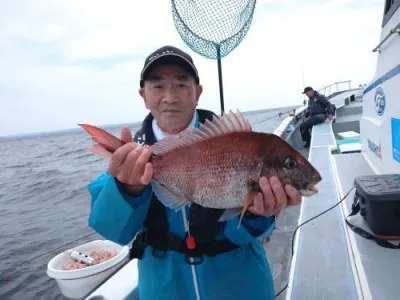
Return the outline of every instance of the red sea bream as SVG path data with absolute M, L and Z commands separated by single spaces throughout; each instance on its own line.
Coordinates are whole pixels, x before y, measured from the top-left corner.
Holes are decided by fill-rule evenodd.
M 207 207 L 227 210 L 220 220 L 225 220 L 244 212 L 253 201 L 255 194 L 260 191 L 259 180 L 262 176 L 269 177 L 273 175 L 277 176 L 283 185 L 289 184 L 299 190 L 303 196 L 311 196 L 317 193 L 316 184 L 321 181 L 321 176 L 308 160 L 285 141 L 276 135 L 268 133 L 254 132 L 249 123 L 240 112 L 234 113 L 230 112 L 222 117 L 214 117 L 212 121 L 207 121 L 198 128 L 187 130 L 176 136 L 169 136 L 151 146 L 153 155 L 151 161 L 153 168 L 152 188 L 154 192 L 165 206 L 174 209 L 178 209 L 191 202 Z M 125 144 L 120 139 L 97 127 L 84 124 L 80 124 L 93 138 L 98 144 L 90 148 L 94 153 L 109 158 L 113 152 Z

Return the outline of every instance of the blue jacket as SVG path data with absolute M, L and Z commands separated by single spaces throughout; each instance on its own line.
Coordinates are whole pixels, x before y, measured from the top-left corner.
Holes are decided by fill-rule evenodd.
M 265 300 L 274 299 L 274 286 L 271 272 L 263 246 L 259 240 L 272 234 L 275 223 L 275 217 L 266 217 L 261 216 L 254 218 L 243 217 L 242 226 L 237 230 L 239 218 L 237 217 L 226 222 L 216 239 L 226 238 L 236 244 L 243 246 L 231 251 L 212 257 L 205 256 L 203 263 L 193 266 L 186 263 L 184 255 L 174 251 L 168 251 L 164 259 L 159 259 L 152 256 L 151 247 L 146 247 L 143 258 L 138 261 L 139 277 L 139 298 L 146 300 L 161 299 L 170 300 L 193 300 L 198 299 L 209 300 L 261 299 Z M 146 218 L 152 193 L 151 184 L 147 186 L 144 192 L 138 197 L 131 197 L 124 192 L 116 179 L 105 172 L 87 186 L 91 196 L 91 211 L 88 225 L 105 238 L 122 245 L 130 243 L 138 232 L 142 230 L 142 225 Z M 177 213 L 173 210 L 166 208 L 170 231 L 184 239 L 185 234 L 184 215 L 180 209 Z M 186 206 L 186 217 L 190 211 Z

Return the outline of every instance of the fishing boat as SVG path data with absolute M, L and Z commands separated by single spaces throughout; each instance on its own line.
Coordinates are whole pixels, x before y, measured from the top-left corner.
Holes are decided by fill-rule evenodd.
M 388 178 L 392 174 L 400 174 L 400 103 L 398 99 L 400 92 L 400 0 L 385 0 L 380 40 L 372 51 L 377 54 L 376 72 L 371 81 L 360 89 L 347 89 L 330 95 L 330 100 L 337 108 L 335 119 L 313 127 L 311 143 L 308 153 L 308 158 L 321 173 L 323 180 L 319 186 L 319 193 L 311 199 L 303 201 L 299 219 L 301 224 L 339 202 L 348 194 L 346 198 L 335 208 L 305 225 L 300 227 L 296 235 L 286 299 L 399 299 L 398 290 L 398 281 L 400 266 L 400 253 L 393 242 L 393 250 L 383 247 L 373 239 L 366 238 L 352 230 L 352 226 L 371 232 L 371 226 L 359 213 L 348 218 L 350 225 L 345 222 L 350 213 L 356 210 L 355 194 L 357 189 L 351 190 L 357 178 L 371 178 L 374 188 L 383 192 L 390 188 L 398 189 L 400 181 L 390 187 L 385 187 L 379 178 Z M 386 218 L 396 214 L 399 221 L 399 201 L 388 204 L 382 201 L 379 205 L 388 209 L 381 217 Z M 299 144 L 298 131 L 289 138 L 297 148 Z M 392 230 L 399 229 L 399 224 L 393 221 L 389 226 Z M 367 217 L 375 212 L 367 207 Z M 282 123 L 281 134 L 288 130 Z M 384 194 L 376 193 L 380 198 L 384 199 Z M 290 124 L 296 120 L 286 120 Z
M 369 84 L 352 88 L 351 81 L 336 82 L 318 90 L 323 94 L 337 107 L 334 119 L 313 127 L 310 147 L 304 149 L 299 130 L 299 126 L 304 118 L 306 106 L 301 104 L 290 116 L 286 117 L 274 133 L 286 140 L 311 161 L 321 174 L 323 179 L 318 186 L 319 193 L 302 202 L 298 220 L 299 226 L 295 236 L 293 254 L 289 246 L 283 256 L 288 258 L 287 265 L 291 267 L 287 279 L 288 285 L 277 298 L 298 299 L 398 299 L 397 287 L 400 270 L 400 251 L 381 247 L 376 241 L 367 239 L 354 232 L 346 222 L 346 218 L 352 211 L 352 206 L 356 190 L 352 189 L 356 177 L 369 175 L 396 174 L 400 173 L 400 102 L 398 98 L 400 93 L 400 0 L 385 0 L 380 40 L 372 51 L 377 55 L 376 73 Z M 137 259 L 129 260 L 125 254 L 125 260 L 116 262 L 113 271 L 96 283 L 82 298 L 87 300 L 104 299 L 138 299 L 138 280 Z M 351 223 L 368 230 L 367 222 L 359 214 L 351 218 Z M 76 288 L 84 288 L 79 282 L 84 279 L 77 279 Z M 318 215 L 319 217 L 305 224 L 309 220 Z

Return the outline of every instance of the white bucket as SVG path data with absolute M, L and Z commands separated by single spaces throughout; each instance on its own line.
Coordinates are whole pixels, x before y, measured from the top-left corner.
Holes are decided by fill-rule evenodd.
M 62 294 L 66 297 L 72 299 L 81 299 L 85 296 L 115 271 L 120 266 L 125 262 L 129 252 L 129 246 L 121 246 L 113 242 L 106 240 L 96 240 L 76 247 L 69 250 L 75 250 L 83 253 L 88 254 L 92 251 L 106 250 L 107 251 L 116 251 L 118 254 L 112 258 L 104 262 L 91 266 L 80 269 L 72 270 L 63 270 L 63 266 L 70 262 L 71 258 L 66 253 L 61 253 L 54 257 L 47 265 L 47 275 L 50 277 L 55 279 Z

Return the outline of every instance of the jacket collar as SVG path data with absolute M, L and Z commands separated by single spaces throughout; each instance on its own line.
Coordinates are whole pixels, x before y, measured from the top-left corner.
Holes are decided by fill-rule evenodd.
M 157 142 L 157 140 L 152 129 L 152 123 L 154 118 L 152 114 L 150 112 L 143 121 L 141 129 L 135 134 L 135 139 L 134 137 L 135 142 L 147 144 L 145 145 L 152 145 Z M 211 111 L 203 109 L 196 109 L 197 117 L 196 127 L 198 127 L 199 122 L 200 123 L 204 123 L 207 119 L 211 121 L 212 119 L 216 114 Z

